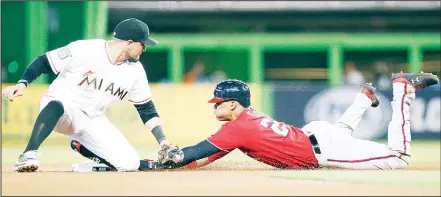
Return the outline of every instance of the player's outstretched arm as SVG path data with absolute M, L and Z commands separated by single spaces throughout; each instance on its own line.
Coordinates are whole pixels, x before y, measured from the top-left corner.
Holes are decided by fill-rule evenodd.
M 28 85 L 29 84 L 36 79 L 42 74 L 46 74 L 52 72 L 48 59 L 45 53 L 44 55 L 39 56 L 33 60 L 24 72 L 23 76 L 21 78 L 17 83 L 17 84 L 13 86 L 9 86 L 4 89 L 2 93 L 3 96 L 8 99 L 9 99 L 12 103 L 15 98 L 16 97 L 23 96 L 24 94 L 24 90 Z
M 200 159 L 208 157 L 219 152 L 225 152 L 223 151 L 206 140 L 204 140 L 193 146 L 186 147 L 182 149 L 184 157 L 182 161 L 181 162 L 177 162 L 173 161 L 173 158 L 168 159 L 167 157 L 162 163 L 163 164 L 165 168 L 177 168 L 185 166 Z
M 182 167 L 183 168 L 197 168 L 205 166 L 221 158 L 229 153 L 229 152 L 224 151 L 220 151 L 218 152 L 213 154 L 205 158 L 200 159 L 192 162 Z
M 226 123 L 217 131 L 210 137 L 194 146 L 187 147 L 183 149 L 183 153 L 184 157 L 182 162 L 169 162 L 172 164 L 167 167 L 180 167 L 185 166 L 189 164 L 189 167 L 195 166 L 195 164 L 190 164 L 191 163 L 196 161 L 197 166 L 202 166 L 210 163 L 215 160 L 220 158 L 236 148 L 243 146 L 245 137 L 238 135 L 237 131 L 242 129 L 236 124 L 232 123 Z M 199 163 L 198 160 L 208 157 L 206 160 L 201 160 Z

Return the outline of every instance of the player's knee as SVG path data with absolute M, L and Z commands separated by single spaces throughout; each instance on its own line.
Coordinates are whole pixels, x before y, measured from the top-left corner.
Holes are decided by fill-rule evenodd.
M 409 166 L 411 159 L 411 157 L 410 156 L 406 156 L 402 155 L 399 159 L 400 159 L 399 165 L 400 163 L 400 168 L 405 168 Z
M 392 160 L 391 159 L 389 163 L 388 161 L 388 167 L 389 165 L 390 169 L 400 169 L 407 168 L 409 166 L 410 162 L 410 157 L 405 155 L 400 155 L 402 156 L 396 157 Z
M 54 100 L 48 103 L 43 110 L 46 109 L 46 110 L 51 112 L 56 118 L 60 118 L 63 114 L 64 112 L 64 108 L 63 104 L 60 101 Z

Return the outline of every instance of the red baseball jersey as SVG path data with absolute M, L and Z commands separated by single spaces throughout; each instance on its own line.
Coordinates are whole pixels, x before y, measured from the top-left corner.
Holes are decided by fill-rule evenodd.
M 220 149 L 229 152 L 237 148 L 249 156 L 259 161 L 275 167 L 286 168 L 306 168 L 319 166 L 314 154 L 311 142 L 309 140 L 308 136 L 304 134 L 301 130 L 291 125 L 287 125 L 282 122 L 277 122 L 266 115 L 258 111 L 251 108 L 247 108 L 236 119 L 226 123 L 214 134 L 207 139 L 207 140 Z

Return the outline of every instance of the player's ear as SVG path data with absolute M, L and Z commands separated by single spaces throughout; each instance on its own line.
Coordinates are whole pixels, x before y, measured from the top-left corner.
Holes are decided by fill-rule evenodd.
M 231 103 L 230 101 L 230 110 L 235 110 L 236 109 L 238 104 L 240 104 L 236 101 L 232 101 Z

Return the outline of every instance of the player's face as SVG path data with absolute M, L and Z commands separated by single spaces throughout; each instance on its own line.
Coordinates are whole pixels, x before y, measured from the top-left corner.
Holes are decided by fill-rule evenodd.
M 127 51 L 128 59 L 128 60 L 132 62 L 136 62 L 139 61 L 140 56 L 145 50 L 145 45 L 143 43 L 139 42 L 128 41 L 129 43 L 129 50 Z
M 219 121 L 228 121 L 232 119 L 231 114 L 231 112 L 234 108 L 234 102 L 230 100 L 231 101 L 226 100 L 228 101 L 223 101 L 219 102 L 214 105 L 214 113 L 216 117 Z

